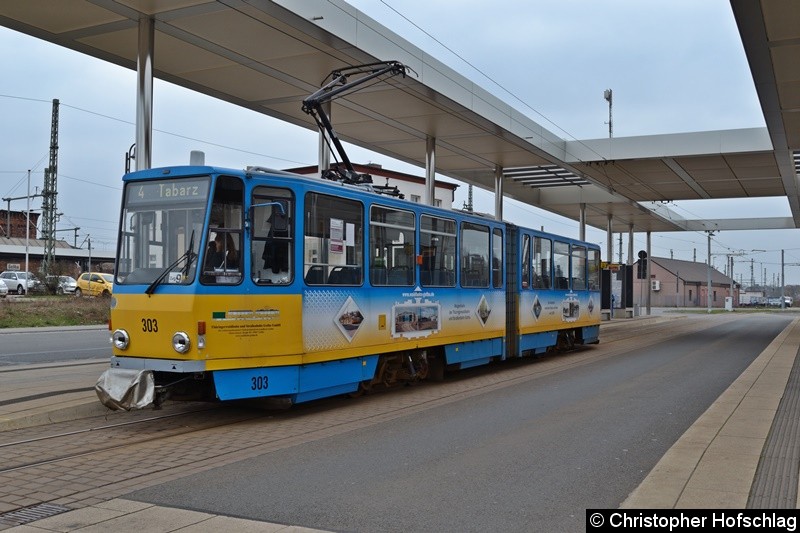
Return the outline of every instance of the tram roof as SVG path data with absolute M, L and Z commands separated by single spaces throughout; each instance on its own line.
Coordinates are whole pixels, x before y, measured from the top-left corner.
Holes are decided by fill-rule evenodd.
M 792 0 L 730 0 L 767 123 L 766 128 L 576 141 L 563 140 L 522 113 L 341 0 L 327 2 L 182 0 L 40 0 L 33 2 L 0 1 L 0 21 L 2 25 L 135 70 L 138 45 L 138 20 L 143 16 L 155 18 L 155 75 L 162 79 L 307 128 L 317 127 L 301 109 L 301 101 L 319 87 L 322 80 L 334 68 L 389 59 L 401 61 L 418 74 L 389 80 L 334 101 L 332 111 L 337 133 L 346 141 L 424 168 L 427 136 L 436 137 L 436 172 L 493 191 L 495 166 L 503 167 L 505 195 L 577 220 L 581 202 L 586 204 L 586 223 L 605 230 L 611 215 L 613 227 L 647 231 L 800 228 L 800 208 L 795 151 L 800 150 L 800 100 L 796 97 L 800 68 L 800 5 Z M 657 202 L 688 199 L 752 198 L 766 196 L 787 196 L 792 217 L 704 221 L 686 220 Z

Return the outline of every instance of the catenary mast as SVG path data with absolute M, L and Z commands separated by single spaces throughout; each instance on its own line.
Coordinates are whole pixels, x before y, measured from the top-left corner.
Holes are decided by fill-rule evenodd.
M 57 169 L 58 145 L 59 99 L 53 99 L 49 162 L 49 166 L 45 169 L 43 197 L 43 214 L 42 237 L 45 242 L 44 254 L 41 269 L 44 275 L 50 274 L 55 261 L 55 234 L 57 214 L 56 200 L 57 196 Z

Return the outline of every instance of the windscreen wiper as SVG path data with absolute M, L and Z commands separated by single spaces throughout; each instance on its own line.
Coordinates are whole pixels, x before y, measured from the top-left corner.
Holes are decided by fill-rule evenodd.
M 195 233 L 193 229 L 190 239 L 188 248 L 184 255 L 188 258 L 182 272 L 184 277 L 188 276 L 190 267 L 198 256 L 198 254 L 194 253 L 193 246 Z

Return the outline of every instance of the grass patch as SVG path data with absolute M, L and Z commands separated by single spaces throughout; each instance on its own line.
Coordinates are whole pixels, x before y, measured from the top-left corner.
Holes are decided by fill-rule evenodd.
M 55 326 L 98 325 L 107 324 L 110 312 L 110 298 L 78 297 L 67 295 L 63 296 L 47 296 L 15 297 L 11 296 L 0 299 L 0 328 L 9 328 Z

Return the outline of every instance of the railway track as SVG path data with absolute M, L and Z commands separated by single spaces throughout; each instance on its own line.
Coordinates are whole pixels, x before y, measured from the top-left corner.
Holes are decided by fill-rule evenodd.
M 135 413 L 121 413 L 121 421 L 109 423 L 104 416 L 101 421 L 96 417 L 84 420 L 0 433 L 0 475 L 12 472 L 113 450 L 123 451 L 127 447 L 132 447 L 144 442 L 150 443 L 178 436 L 234 424 L 264 416 L 263 412 L 212 404 L 178 404 L 170 406 L 170 412 L 154 415 L 157 411 L 142 411 Z

